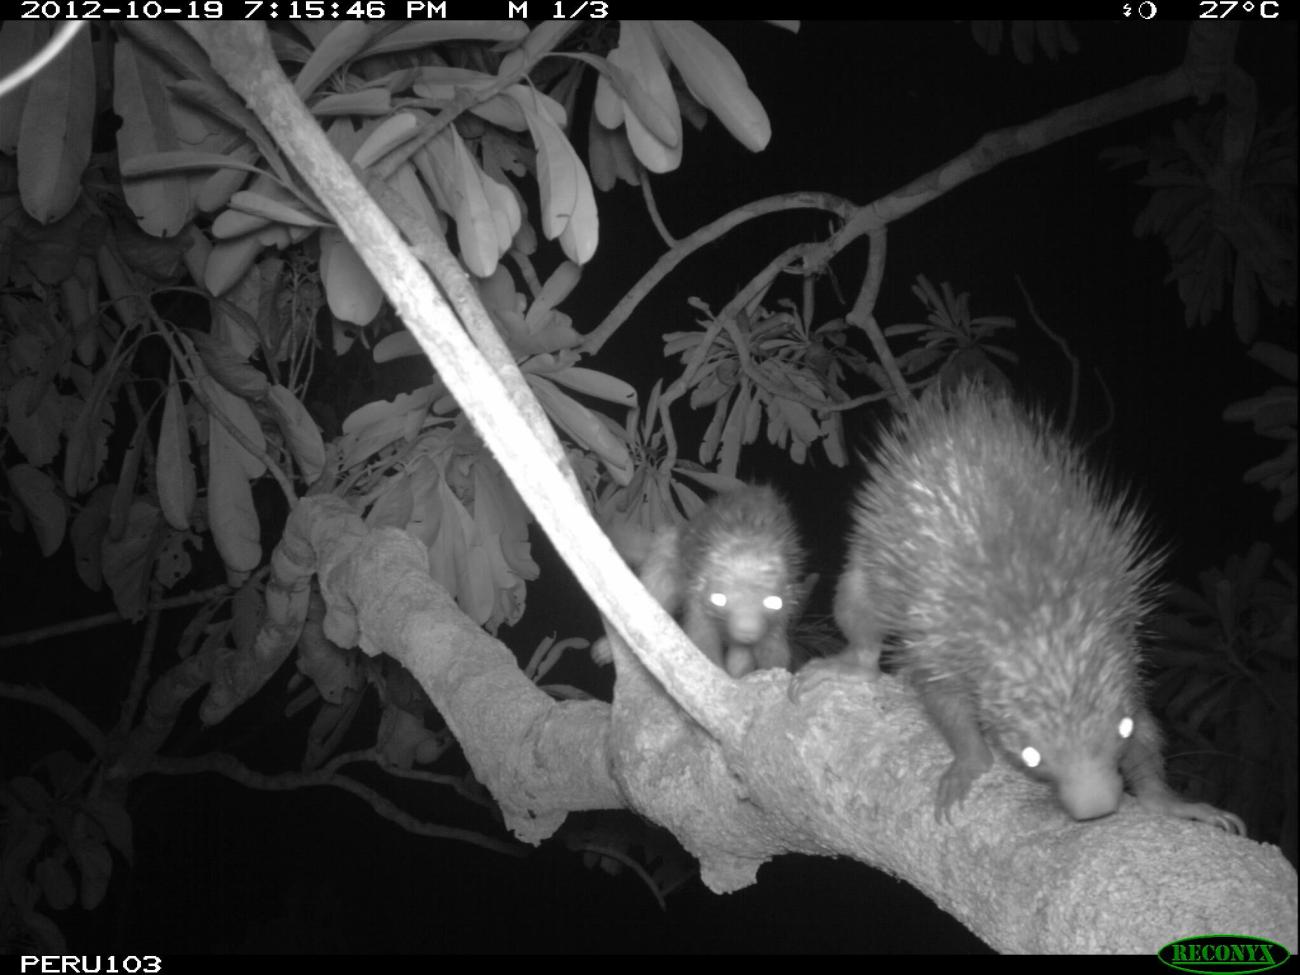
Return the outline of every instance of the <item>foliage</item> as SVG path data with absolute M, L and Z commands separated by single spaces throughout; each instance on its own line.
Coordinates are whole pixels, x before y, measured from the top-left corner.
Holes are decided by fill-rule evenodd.
M 1254 835 L 1280 836 L 1287 856 L 1294 864 L 1297 852 L 1285 797 L 1295 795 L 1296 737 L 1297 586 L 1294 570 L 1274 557 L 1269 546 L 1257 542 L 1244 556 L 1232 555 L 1222 569 L 1216 567 L 1200 573 L 1198 590 L 1174 585 L 1169 594 L 1172 611 L 1157 622 L 1160 639 L 1152 656 L 1157 668 L 1150 695 L 1177 738 L 1170 757 L 1185 778 L 1195 768 L 1189 790 L 1215 803 L 1230 794 Z M 1279 768 L 1290 783 L 1272 781 Z M 1217 785 L 1218 795 L 1210 795 L 1211 784 Z
M 107 587 L 124 619 L 157 618 L 159 596 L 193 590 L 218 556 L 231 589 L 210 595 L 179 642 L 178 666 L 248 652 L 267 612 L 262 566 L 282 516 L 259 485 L 271 477 L 287 503 L 308 490 L 352 499 L 369 527 L 403 527 L 427 546 L 431 574 L 489 631 L 519 620 L 538 567 L 531 554 L 526 509 L 434 375 L 385 399 L 346 405 L 330 392 L 358 341 L 378 369 L 420 352 L 381 310 L 382 292 L 259 122 L 212 70 L 198 44 L 175 25 L 129 22 L 75 34 L 68 52 L 0 110 L 0 163 L 5 169 L 0 405 L 11 526 L 30 528 L 47 558 L 69 541 L 80 579 L 91 591 Z M 771 130 L 734 57 L 693 23 L 627 23 L 619 33 L 591 27 L 571 58 L 544 57 L 577 26 L 553 21 L 530 32 L 521 22 L 322 25 L 302 22 L 274 27 L 271 42 L 335 147 L 389 188 L 424 225 L 455 236 L 459 257 L 478 278 L 480 296 L 551 420 L 601 467 L 582 466 L 591 489 L 605 475 L 625 484 L 634 474 L 621 424 L 575 397 L 634 408 L 637 393 L 622 379 L 577 364 L 580 336 L 559 306 L 575 287 L 598 242 L 597 203 L 568 131 L 581 78 L 594 68 L 600 83 L 587 139 L 597 186 L 675 168 L 683 154 L 682 110 L 700 120 L 704 106 L 750 149 L 762 149 Z M 434 761 L 447 744 L 422 694 L 400 693 L 401 679 L 324 637 L 318 603 L 301 634 L 291 713 L 316 702 L 303 767 L 320 768 L 339 750 L 370 687 L 382 702 L 377 755 L 393 769 Z M 28 931 L 41 929 L 36 890 L 56 909 L 68 903 L 65 857 L 86 844 L 40 827 L 48 805 L 16 779 L 9 792 L 9 842 L 31 845 L 34 883 L 16 906 Z M 15 21 L 0 31 L 7 66 L 48 40 L 47 26 Z M 110 106 L 95 91 L 112 92 L 111 108 L 122 118 L 113 155 L 92 159 L 90 148 Z M 531 265 L 540 237 L 555 241 L 565 256 L 543 283 Z M 528 673 L 539 680 L 577 639 L 539 650 Z M 83 782 L 85 796 L 103 795 L 92 764 Z M 105 854 L 95 880 L 97 901 L 112 865 Z M 175 708 L 154 703 L 151 719 L 175 721 Z
M 1116 167 L 1141 163 L 1147 169 L 1140 183 L 1154 190 L 1134 225 L 1137 236 L 1160 236 L 1167 249 L 1188 325 L 1203 325 L 1214 319 L 1222 308 L 1225 288 L 1232 288 L 1232 318 L 1242 342 L 1252 342 L 1258 329 L 1258 294 L 1260 290 L 1272 304 L 1294 306 L 1296 298 L 1296 124 L 1294 108 L 1282 111 L 1274 120 L 1256 125 L 1252 103 L 1248 110 L 1204 112 L 1173 122 L 1173 136 L 1155 136 L 1143 147 L 1119 147 L 1102 154 Z
M 1017 354 L 989 341 L 998 331 L 1015 327 L 1015 320 L 1005 315 L 971 317 L 968 291 L 956 296 L 947 281 L 937 290 L 922 274 L 912 288 L 913 293 L 929 312 L 925 323 L 901 323 L 886 327 L 884 334 L 889 338 L 910 337 L 913 346 L 896 358 L 904 375 L 925 375 L 938 365 L 969 370 L 978 369 L 986 378 L 999 384 L 1007 384 L 1007 379 L 992 359 L 996 357 L 1012 365 L 1018 362 Z
M 1280 524 L 1291 518 L 1297 509 L 1297 417 L 1300 398 L 1297 393 L 1297 354 L 1269 342 L 1257 342 L 1249 348 L 1248 355 L 1280 376 L 1285 383 L 1270 388 L 1262 394 L 1226 407 L 1224 418 L 1229 421 L 1250 421 L 1258 435 L 1282 443 L 1282 450 L 1278 455 L 1251 468 L 1242 477 L 1248 483 L 1260 483 L 1266 490 L 1277 491 L 1279 498 L 1273 510 L 1273 519 Z

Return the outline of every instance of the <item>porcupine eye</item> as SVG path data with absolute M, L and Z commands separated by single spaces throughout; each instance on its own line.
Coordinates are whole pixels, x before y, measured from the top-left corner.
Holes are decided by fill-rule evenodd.
M 1124 716 L 1120 721 L 1117 729 L 1119 734 L 1122 739 L 1127 739 L 1131 737 L 1135 727 L 1133 719 L 1128 716 Z
M 727 597 L 725 593 L 721 592 L 714 592 L 709 595 L 709 602 L 716 607 L 721 608 L 726 606 L 727 602 Z
M 1021 751 L 1020 756 L 1026 767 L 1032 769 L 1036 768 L 1041 763 L 1042 759 L 1041 753 L 1032 746 L 1027 746 Z
M 763 600 L 763 606 L 770 611 L 777 612 L 783 607 L 783 601 L 781 597 L 777 595 L 768 595 Z

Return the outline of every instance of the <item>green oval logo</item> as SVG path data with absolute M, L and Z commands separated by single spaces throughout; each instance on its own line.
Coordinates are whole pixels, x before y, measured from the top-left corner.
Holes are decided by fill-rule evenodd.
M 1157 953 L 1157 957 L 1168 966 L 1180 971 L 1200 975 L 1245 975 L 1249 973 L 1263 972 L 1278 967 L 1290 957 L 1290 952 L 1283 946 L 1269 939 L 1235 934 L 1220 934 L 1185 938 L 1167 944 Z

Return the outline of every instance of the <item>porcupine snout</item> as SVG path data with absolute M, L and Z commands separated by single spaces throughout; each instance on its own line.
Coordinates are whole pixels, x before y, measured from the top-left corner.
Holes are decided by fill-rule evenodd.
M 768 627 L 767 615 L 761 604 L 755 605 L 746 605 L 746 600 L 737 600 L 735 605 L 731 607 L 727 621 L 728 635 L 731 642 L 748 646 L 758 643 L 765 634 Z
M 1109 815 L 1117 810 L 1123 790 L 1123 779 L 1114 765 L 1099 762 L 1085 764 L 1065 771 L 1057 783 L 1058 796 L 1063 807 L 1075 820 L 1087 820 Z

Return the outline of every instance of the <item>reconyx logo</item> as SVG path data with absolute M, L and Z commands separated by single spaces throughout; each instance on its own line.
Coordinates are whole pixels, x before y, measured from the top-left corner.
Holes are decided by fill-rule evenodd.
M 1275 969 L 1290 957 L 1289 951 L 1280 944 L 1267 939 L 1242 935 L 1219 934 L 1185 938 L 1166 945 L 1157 953 L 1160 960 L 1170 967 L 1182 972 L 1215 975 L 1243 975 Z

